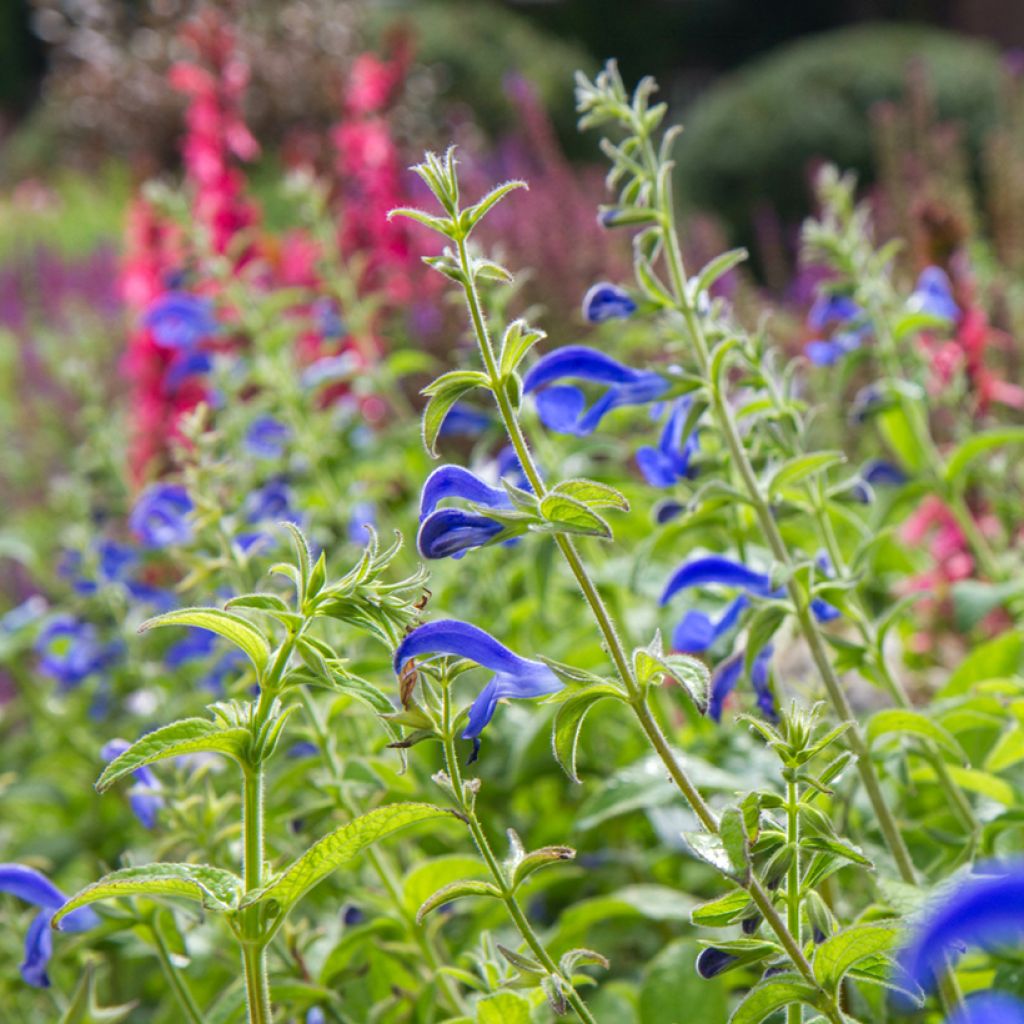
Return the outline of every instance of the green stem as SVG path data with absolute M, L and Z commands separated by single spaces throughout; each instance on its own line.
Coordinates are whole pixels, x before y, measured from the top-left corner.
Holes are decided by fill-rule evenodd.
M 445 763 L 458 809 L 466 822 L 476 846 L 500 892 L 500 898 L 523 940 L 549 976 L 558 980 L 560 991 L 579 1019 L 586 1024 L 598 1024 L 570 980 L 557 966 L 523 911 L 504 871 L 493 851 L 473 806 L 466 798 L 455 742 L 452 721 L 449 681 L 444 680 L 442 691 L 444 751 Z
M 788 930 L 799 942 L 801 933 L 801 889 L 800 844 L 797 783 L 792 780 L 787 780 L 787 841 L 792 851 L 792 859 L 789 867 L 786 897 Z M 787 1009 L 787 1024 L 801 1024 L 803 1018 L 802 1005 L 792 1003 Z
M 266 941 L 261 932 L 260 909 L 258 904 L 243 911 L 241 935 L 249 1024 L 271 1024 L 272 1014 L 265 951 Z M 245 889 L 247 893 L 261 888 L 263 883 L 264 847 L 264 778 L 262 765 L 249 765 L 244 769 L 243 803 L 244 860 L 243 867 Z
M 718 830 L 718 821 L 679 761 L 647 705 L 646 696 L 634 677 L 629 660 L 606 605 L 585 567 L 570 537 L 558 534 L 556 542 L 578 584 L 603 636 L 608 653 L 627 692 L 629 705 L 673 781 L 705 829 L 714 835 Z M 531 454 L 520 424 L 503 385 L 471 269 L 464 241 L 459 240 L 458 250 L 465 281 L 464 290 L 468 308 L 480 350 L 506 431 L 525 475 L 538 499 L 543 499 L 546 488 Z M 796 967 L 809 983 L 818 987 L 812 967 L 776 910 L 771 898 L 755 877 L 744 884 L 769 926 L 779 939 Z
M 173 962 L 165 940 L 157 925 L 153 922 L 150 927 L 163 972 L 187 1020 L 192 1024 L 203 1024 L 203 1014 L 195 1002 L 190 990 Z

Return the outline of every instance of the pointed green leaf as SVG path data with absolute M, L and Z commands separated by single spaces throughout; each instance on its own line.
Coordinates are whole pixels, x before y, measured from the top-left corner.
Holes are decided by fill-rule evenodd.
M 56 926 L 67 913 L 80 907 L 103 900 L 124 897 L 148 896 L 153 897 L 181 897 L 201 904 L 204 908 L 220 912 L 227 912 L 237 907 L 243 888 L 241 880 L 231 872 L 211 866 L 180 863 L 154 863 L 114 871 L 74 895 L 54 915 L 52 923 Z
M 423 414 L 422 431 L 425 445 L 431 457 L 437 457 L 436 444 L 438 435 L 445 418 L 452 407 L 463 395 L 478 387 L 490 388 L 490 383 L 486 375 L 477 371 L 460 371 L 448 372 L 438 378 L 421 392 L 430 398 Z
M 1012 444 L 1024 444 L 1024 427 L 1003 427 L 977 433 L 960 444 L 952 453 L 946 463 L 945 477 L 948 482 L 954 482 L 964 475 L 973 461 L 994 448 Z
M 723 253 L 713 259 L 703 267 L 697 276 L 696 290 L 698 293 L 708 291 L 716 281 L 749 257 L 745 248 L 737 248 Z
M 617 687 L 609 683 L 594 683 L 572 694 L 560 704 L 554 720 L 552 738 L 553 750 L 557 761 L 571 781 L 580 782 L 576 769 L 576 756 L 579 737 L 585 717 L 594 706 L 602 700 L 608 698 L 624 700 L 622 693 Z
M 629 510 L 629 503 L 625 496 L 615 488 L 589 479 L 572 479 L 561 482 L 553 488 L 553 493 L 564 495 L 593 508 L 613 508 L 625 511 Z
M 606 521 L 581 502 L 556 492 L 551 492 L 542 499 L 539 506 L 541 514 L 554 532 L 578 534 L 596 536 L 608 539 L 613 535 Z M 536 530 L 542 530 L 546 528 L 542 525 L 531 527 Z
M 896 944 L 900 936 L 900 929 L 895 923 L 867 923 L 853 925 L 828 938 L 817 947 L 813 961 L 814 973 L 822 987 L 832 994 L 836 993 L 843 978 L 850 970 L 869 958 L 888 953 Z
M 507 377 L 516 370 L 522 360 L 532 347 L 547 336 L 543 331 L 532 329 L 523 319 L 518 319 L 509 324 L 505 331 L 501 347 L 500 362 L 500 373 L 502 377 Z
M 691 920 L 694 925 L 712 927 L 724 927 L 729 925 L 743 917 L 753 903 L 749 895 L 744 889 L 736 889 L 723 896 L 700 905 L 691 912 Z
M 96 784 L 96 790 L 103 792 L 119 779 L 141 767 L 163 759 L 199 752 L 223 753 L 241 764 L 245 763 L 250 737 L 248 729 L 199 718 L 189 718 L 172 723 L 145 735 L 107 765 Z
M 819 451 L 798 456 L 786 461 L 770 477 L 767 487 L 768 495 L 773 496 L 783 489 L 794 485 L 823 472 L 835 465 L 845 462 L 846 458 L 842 452 L 834 451 Z
M 737 1007 L 729 1020 L 729 1024 L 758 1024 L 777 1011 L 793 1003 L 802 1003 L 813 1006 L 818 991 L 796 974 L 784 974 L 775 976 L 761 983 L 751 990 Z
M 438 908 L 458 898 L 469 896 L 476 896 L 501 899 L 501 892 L 493 883 L 480 880 L 466 879 L 449 883 L 433 893 L 419 907 L 416 914 L 416 922 L 421 924 L 425 917 Z
M 865 732 L 865 737 L 870 747 L 882 736 L 891 735 L 902 737 L 909 734 L 923 738 L 935 744 L 965 766 L 968 762 L 967 754 L 949 731 L 920 712 L 901 708 L 891 708 L 877 712 L 869 719 Z
M 247 620 L 238 615 L 216 608 L 195 607 L 176 610 L 148 619 L 138 628 L 141 633 L 153 628 L 177 625 L 201 627 L 215 633 L 230 641 L 247 655 L 260 675 L 265 671 L 270 652 L 270 647 L 264 635 Z

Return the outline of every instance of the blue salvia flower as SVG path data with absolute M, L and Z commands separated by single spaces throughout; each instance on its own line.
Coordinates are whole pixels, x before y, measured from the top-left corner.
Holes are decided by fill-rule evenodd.
M 808 314 L 808 327 L 817 332 L 830 332 L 829 340 L 815 339 L 807 343 L 805 351 L 809 359 L 818 366 L 833 366 L 845 355 L 859 347 L 870 330 L 869 325 L 859 322 L 863 316 L 862 308 L 847 295 L 823 294 L 817 298 Z
M 68 581 L 75 592 L 82 595 L 90 595 L 96 593 L 98 589 L 98 585 L 96 581 L 82 574 L 83 555 L 81 551 L 65 549 L 60 554 L 56 568 L 59 577 Z
M 64 690 L 78 685 L 91 675 L 99 671 L 109 663 L 114 652 L 101 644 L 94 626 L 68 615 L 62 615 L 52 620 L 40 633 L 36 640 L 35 649 L 40 658 L 39 670 L 56 680 Z
M 746 651 L 740 651 L 723 660 L 712 673 L 708 704 L 708 715 L 714 722 L 720 722 L 727 697 L 734 690 L 742 675 L 746 655 Z M 756 656 L 751 667 L 750 680 L 759 708 L 766 719 L 775 722 L 778 717 L 773 693 L 770 683 L 770 660 L 773 653 L 772 645 L 766 645 Z
M 326 1024 L 326 1018 L 323 1009 L 318 1006 L 312 1006 L 307 1012 L 305 1024 Z
M 633 369 L 594 349 L 584 346 L 565 346 L 543 356 L 524 377 L 523 389 L 526 394 L 545 388 L 536 395 L 536 403 L 541 420 L 550 430 L 584 437 L 593 432 L 607 413 L 620 406 L 646 404 L 660 397 L 668 388 L 668 382 L 656 372 Z M 603 394 L 588 410 L 583 392 L 573 385 L 553 385 L 563 379 L 575 379 L 610 385 Z
M 164 379 L 166 387 L 172 392 L 176 392 L 191 377 L 211 372 L 213 365 L 213 358 L 210 353 L 195 349 L 181 349 L 176 355 L 169 367 Z
M 313 304 L 313 310 L 320 332 L 325 339 L 337 339 L 343 337 L 346 332 L 346 328 L 336 303 L 328 298 L 319 298 Z
M 368 535 L 368 529 L 376 526 L 377 520 L 376 509 L 372 502 L 365 501 L 354 502 L 349 511 L 349 517 L 347 529 L 347 534 L 351 542 L 358 545 L 362 545 L 366 543 Z
M 162 347 L 174 349 L 189 349 L 215 332 L 217 327 L 210 300 L 181 291 L 171 291 L 161 296 L 153 302 L 144 314 L 143 323 L 151 332 L 156 343 Z
M 1007 993 L 991 990 L 976 992 L 967 998 L 963 1007 L 948 1018 L 945 1024 L 1024 1024 L 1024 1003 Z
M 542 663 L 518 656 L 482 629 L 459 620 L 441 620 L 420 626 L 405 637 L 395 653 L 394 668 L 397 675 L 413 658 L 447 656 L 466 658 L 495 673 L 471 706 L 463 738 L 476 740 L 494 715 L 499 700 L 506 698 L 530 698 L 552 694 L 561 689 L 562 685 L 551 669 Z
M 35 869 L 16 863 L 0 864 L 0 892 L 5 892 L 41 909 L 30 925 L 25 940 L 25 958 L 19 969 L 26 983 L 35 987 L 49 987 L 47 967 L 52 955 L 52 934 L 50 926 L 50 918 L 68 899 L 45 875 Z M 82 907 L 71 912 L 61 921 L 61 931 L 82 932 L 99 924 L 99 919 L 91 907 Z
M 689 398 L 681 398 L 672 403 L 657 447 L 646 446 L 639 449 L 636 454 L 637 464 L 646 481 L 653 487 L 671 487 L 679 480 L 694 475 L 689 462 L 699 449 L 698 433 L 695 429 L 684 439 L 683 431 L 691 404 Z
M 216 645 L 217 635 L 211 631 L 200 627 L 189 627 L 186 635 L 169 646 L 164 654 L 164 664 L 169 668 L 176 668 L 189 662 L 205 658 L 212 654 Z
M 735 628 L 743 612 L 750 605 L 747 596 L 740 595 L 729 604 L 717 621 L 698 609 L 691 609 L 687 611 L 673 633 L 672 642 L 674 649 L 688 653 L 702 653 L 713 647 L 716 642 Z
M 250 425 L 245 434 L 243 444 L 247 452 L 261 458 L 277 458 L 281 456 L 291 435 L 289 427 L 272 416 L 264 415 L 256 418 Z
M 129 525 L 133 531 L 147 547 L 160 548 L 188 543 L 194 533 L 190 516 L 195 506 L 183 485 L 159 483 L 149 486 L 139 496 L 129 516 Z
M 127 571 L 138 562 L 138 553 L 132 548 L 108 539 L 102 539 L 96 545 L 100 573 L 107 580 L 113 582 L 125 582 Z
M 479 513 L 450 508 L 438 509 L 439 502 L 451 498 L 458 498 L 489 508 L 511 510 L 514 506 L 505 488 L 490 486 L 469 470 L 455 465 L 445 465 L 434 471 L 425 482 L 421 495 L 420 510 L 420 526 L 417 538 L 417 547 L 424 558 L 462 557 L 469 549 L 487 544 L 503 532 L 504 528 L 500 522 Z
M 149 766 L 142 766 L 132 772 L 135 784 L 128 789 L 129 802 L 133 812 L 143 827 L 150 830 L 155 827 L 159 811 L 164 807 L 164 799 L 160 794 L 161 784 Z M 103 746 L 100 756 L 106 761 L 112 761 L 126 751 L 130 746 L 128 742 L 122 739 L 113 739 Z
M 873 489 L 880 486 L 900 487 L 909 480 L 907 474 L 898 466 L 883 459 L 870 460 L 863 465 L 858 478 L 850 489 L 855 500 L 865 504 L 871 503 L 874 496 Z
M 491 424 L 492 420 L 488 415 L 462 402 L 456 402 L 450 409 L 443 420 L 439 430 L 439 436 L 446 437 L 462 436 L 469 437 L 477 436 L 484 432 Z
M 587 292 L 582 303 L 582 313 L 585 320 L 594 324 L 617 318 L 629 318 L 637 309 L 637 304 L 623 288 L 608 282 L 600 282 L 593 285 Z
M 968 946 L 990 947 L 1007 944 L 1017 947 L 1024 929 L 1024 860 L 1006 864 L 990 864 L 981 868 L 987 874 L 971 876 L 943 898 L 928 912 L 914 930 L 908 944 L 898 959 L 911 978 L 925 990 L 933 987 L 937 970 L 943 968 L 949 955 Z
M 907 301 L 907 308 L 912 312 L 919 312 L 950 321 L 955 321 L 959 318 L 960 310 L 952 295 L 950 280 L 944 270 L 936 266 L 929 266 L 922 271 L 918 278 L 913 292 Z
M 715 947 L 707 947 L 701 951 L 696 960 L 696 970 L 701 977 L 710 980 L 731 967 L 739 959 L 736 955 Z
M 292 492 L 286 481 L 281 478 L 274 478 L 249 494 L 245 500 L 243 510 L 246 520 L 251 523 L 289 521 L 298 523 L 299 517 L 292 504 Z
M 824 293 L 817 297 L 808 313 L 807 322 L 809 327 L 813 330 L 821 332 L 825 331 L 837 323 L 846 323 L 854 320 L 863 313 L 862 308 L 849 296 L 840 294 Z

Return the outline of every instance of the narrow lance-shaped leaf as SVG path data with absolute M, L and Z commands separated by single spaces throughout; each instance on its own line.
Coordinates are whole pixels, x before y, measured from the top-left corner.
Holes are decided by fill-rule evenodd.
M 224 637 L 245 653 L 261 676 L 265 670 L 270 652 L 269 644 L 263 634 L 246 619 L 217 608 L 204 608 L 198 607 L 177 610 L 148 619 L 139 628 L 140 633 L 156 627 L 179 625 L 201 627 Z
M 572 782 L 579 782 L 576 767 L 576 756 L 579 737 L 585 717 L 598 702 L 607 698 L 624 699 L 620 689 L 609 683 L 597 683 L 580 690 L 567 698 L 559 707 L 554 720 L 552 740 L 555 758 Z
M 423 392 L 430 399 L 424 411 L 422 429 L 425 446 L 432 457 L 437 457 L 436 445 L 441 426 L 452 407 L 464 394 L 477 387 L 490 388 L 490 383 L 485 374 L 477 371 L 453 371 L 443 375 L 430 384 Z
M 456 899 L 468 896 L 486 897 L 500 899 L 502 894 L 493 883 L 480 880 L 467 879 L 454 882 L 444 886 L 436 891 L 424 901 L 418 909 L 416 915 L 416 923 L 421 923 L 431 912 Z

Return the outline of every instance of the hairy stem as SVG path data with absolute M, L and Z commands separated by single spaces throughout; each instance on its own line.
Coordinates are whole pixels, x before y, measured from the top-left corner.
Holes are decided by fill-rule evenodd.
M 260 931 L 260 908 L 258 904 L 244 910 L 241 934 L 249 1024 L 271 1024 L 272 1014 L 265 951 L 266 942 Z M 243 867 L 245 890 L 249 892 L 262 888 L 264 857 L 264 776 L 262 764 L 248 766 L 244 772 L 243 802 L 244 862 Z
M 799 817 L 798 812 L 798 789 L 795 781 L 787 780 L 787 841 L 792 851 L 792 858 L 788 872 L 786 900 L 787 910 L 787 923 L 789 931 L 800 942 L 801 926 L 801 886 Z M 801 1004 L 791 1004 L 787 1009 L 787 1024 L 801 1024 L 803 1017 Z
M 203 1024 L 203 1014 L 196 1003 L 186 982 L 174 964 L 167 944 L 158 926 L 154 923 L 149 927 L 157 950 L 158 958 L 165 976 L 186 1019 L 191 1024 Z

